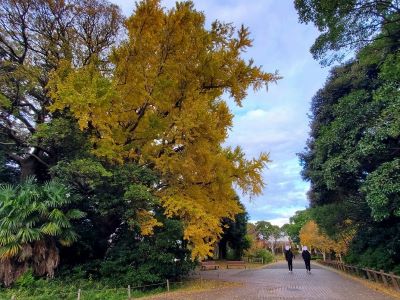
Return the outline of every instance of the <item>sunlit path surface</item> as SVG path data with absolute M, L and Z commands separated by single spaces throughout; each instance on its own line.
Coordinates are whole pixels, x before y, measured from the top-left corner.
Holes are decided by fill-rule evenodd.
M 294 261 L 294 269 L 292 274 L 289 274 L 285 262 L 279 262 L 262 269 L 207 271 L 201 272 L 203 278 L 212 278 L 231 281 L 242 282 L 244 286 L 236 287 L 230 287 L 214 290 L 181 295 L 178 294 L 164 295 L 152 299 L 245 299 L 317 299 L 321 300 L 330 299 L 334 300 L 345 299 L 380 300 L 395 299 L 370 289 L 363 285 L 329 270 L 312 264 L 312 269 L 311 274 L 307 274 L 302 260 L 298 259 Z

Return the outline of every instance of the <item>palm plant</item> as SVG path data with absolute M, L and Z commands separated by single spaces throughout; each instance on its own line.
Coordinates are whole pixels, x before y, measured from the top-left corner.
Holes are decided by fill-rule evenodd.
M 34 273 L 40 276 L 46 275 L 50 277 L 54 277 L 54 271 L 59 263 L 59 255 L 57 243 L 67 247 L 79 238 L 73 229 L 72 220 L 82 218 L 84 213 L 76 209 L 69 208 L 72 198 L 67 188 L 62 184 L 56 181 L 51 181 L 42 185 L 37 184 L 33 178 L 29 178 L 18 186 L 6 185 L 0 186 L 0 280 L 7 287 L 30 267 Z

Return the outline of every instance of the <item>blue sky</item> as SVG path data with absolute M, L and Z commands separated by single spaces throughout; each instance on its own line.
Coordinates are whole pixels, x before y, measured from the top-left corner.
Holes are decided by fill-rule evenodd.
M 306 195 L 309 185 L 301 179 L 299 162 L 296 154 L 304 148 L 309 131 L 307 114 L 309 110 L 311 98 L 324 83 L 329 70 L 320 66 L 312 57 L 309 50 L 319 32 L 311 25 L 299 24 L 292 0 L 194 0 L 196 9 L 205 12 L 207 25 L 216 19 L 226 22 L 231 22 L 238 27 L 242 24 L 250 28 L 253 45 L 244 56 L 253 58 L 256 64 L 261 65 L 265 71 L 274 72 L 276 69 L 283 78 L 276 84 L 270 84 L 268 91 L 262 90 L 256 92 L 250 91 L 241 108 L 235 106 L 231 101 L 227 101 L 235 115 L 234 124 L 226 144 L 234 146 L 240 145 L 249 157 L 257 156 L 261 152 L 269 152 L 272 161 L 262 175 L 267 183 L 263 194 L 251 200 L 242 197 L 251 221 L 266 220 L 282 226 L 295 211 L 306 208 L 308 204 Z M 134 7 L 134 1 L 112 0 L 121 7 L 125 15 L 130 15 Z M 161 3 L 167 8 L 174 6 L 175 1 L 166 0 Z

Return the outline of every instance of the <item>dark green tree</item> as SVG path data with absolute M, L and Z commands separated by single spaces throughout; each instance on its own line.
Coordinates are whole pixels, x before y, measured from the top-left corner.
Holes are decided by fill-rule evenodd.
M 93 275 L 102 278 L 108 278 L 108 281 L 120 286 L 129 285 L 127 284 L 142 285 L 148 283 L 159 283 L 167 278 L 171 280 L 179 280 L 195 267 L 195 263 L 190 258 L 190 252 L 187 248 L 186 242 L 183 238 L 183 227 L 181 221 L 168 219 L 159 215 L 158 219 L 164 223 L 163 227 L 156 228 L 154 236 L 142 237 L 137 230 L 133 230 L 124 225 L 121 226 L 112 238 L 112 241 L 105 257 L 94 270 L 98 270 L 98 274 L 88 272 L 87 276 Z
M 250 243 L 248 239 L 246 239 L 248 218 L 248 214 L 245 210 L 244 206 L 241 203 L 244 212 L 236 215 L 234 220 L 226 219 L 223 223 L 224 228 L 225 226 L 224 232 L 218 244 L 219 248 L 219 259 L 228 259 L 228 246 L 232 251 L 232 259 L 240 260 L 242 258 L 244 251 L 250 247 Z
M 298 12 L 299 18 L 302 23 L 313 23 L 321 33 L 310 50 L 314 58 L 320 60 L 324 64 L 329 64 L 335 61 L 343 59 L 351 50 L 360 49 L 374 40 L 386 37 L 391 39 L 392 43 L 399 45 L 400 6 L 399 2 L 394 0 L 304 0 L 294 0 L 295 6 Z
M 102 64 L 105 71 L 107 63 L 105 59 L 111 47 L 114 43 L 121 24 L 121 15 L 118 7 L 104 0 L 86 1 L 48 1 L 2 0 L 0 7 L 1 32 L 0 30 L 0 134 L 1 140 L 0 149 L 11 163 L 18 166 L 20 177 L 35 176 L 40 181 L 49 179 L 48 169 L 55 161 L 53 150 L 42 146 L 39 139 L 31 139 L 55 116 L 47 110 L 52 101 L 47 92 L 50 72 L 58 68 L 61 61 L 66 60 L 70 63 L 77 66 L 85 65 L 95 60 Z
M 398 234 L 391 228 L 397 228 L 399 221 L 399 212 L 398 208 L 400 192 L 399 179 L 400 136 L 399 91 L 399 53 L 389 37 L 382 35 L 380 39 L 367 46 L 358 52 L 355 60 L 333 69 L 330 77 L 324 87 L 313 98 L 311 112 L 311 135 L 306 149 L 300 156 L 303 166 L 303 177 L 311 183 L 309 194 L 313 217 L 324 231 L 334 238 L 351 225 L 358 229 L 353 241 L 354 247 L 350 247 L 352 261 L 372 267 L 383 266 L 376 257 L 369 260 L 358 251 L 384 255 L 389 263 L 385 265 L 385 269 L 393 269 L 399 262 L 398 257 L 399 249 L 397 243 L 391 244 L 391 250 L 385 240 L 390 234 L 394 240 Z M 371 241 L 363 240 L 367 235 Z M 385 234 L 378 233 L 385 230 Z
M 270 246 L 273 254 L 275 253 L 276 240 L 282 236 L 282 231 L 280 227 L 276 225 L 274 225 L 267 221 L 259 221 L 255 223 L 255 224 L 257 232 L 262 235 L 263 239 L 271 241 L 270 242 Z
M 290 220 L 289 224 L 285 224 L 282 229 L 291 239 L 293 242 L 299 244 L 300 242 L 299 234 L 302 227 L 311 219 L 311 215 L 310 210 L 303 210 L 299 211 L 296 211 L 294 216 L 290 217 L 289 222 Z

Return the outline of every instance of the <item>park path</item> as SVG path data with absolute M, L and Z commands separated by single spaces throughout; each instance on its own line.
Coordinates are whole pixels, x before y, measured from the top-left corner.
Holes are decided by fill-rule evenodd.
M 206 279 L 216 279 L 241 283 L 240 286 L 227 287 L 200 292 L 163 294 L 150 299 L 176 299 L 195 300 L 199 299 L 203 300 L 260 299 L 294 299 L 343 300 L 358 300 L 385 300 L 396 299 L 368 288 L 360 283 L 351 279 L 344 277 L 337 273 L 325 268 L 312 264 L 311 274 L 307 274 L 302 260 L 295 260 L 293 273 L 289 275 L 286 262 L 280 262 L 269 265 L 261 269 L 254 269 L 242 270 L 234 269 L 214 271 L 213 270 L 200 272 L 201 276 Z

